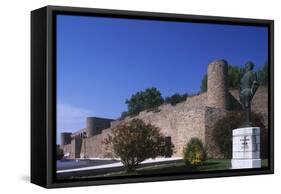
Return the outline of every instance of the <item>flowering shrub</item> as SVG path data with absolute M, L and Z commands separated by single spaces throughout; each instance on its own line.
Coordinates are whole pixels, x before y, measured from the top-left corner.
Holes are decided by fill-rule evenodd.
M 166 156 L 172 152 L 172 144 L 166 145 L 163 149 L 163 142 L 165 142 L 165 138 L 161 132 L 160 134 L 160 129 L 153 125 L 144 123 L 141 119 L 134 119 L 129 122 L 124 122 L 119 124 L 112 130 L 112 134 L 107 137 L 104 142 L 106 144 L 110 144 L 116 157 L 120 158 L 127 171 L 134 171 L 138 164 L 145 160 L 149 158 L 154 158 L 158 156 Z
M 203 144 L 201 140 L 197 138 L 192 138 L 187 144 L 184 149 L 183 152 L 183 158 L 186 165 L 190 165 L 194 166 L 201 165 L 206 159 L 206 152 L 204 148 Z

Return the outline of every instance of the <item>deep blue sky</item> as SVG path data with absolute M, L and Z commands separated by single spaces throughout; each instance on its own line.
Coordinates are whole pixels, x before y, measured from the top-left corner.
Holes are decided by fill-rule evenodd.
M 216 59 L 225 59 L 231 64 L 242 66 L 249 60 L 254 61 L 257 69 L 268 60 L 268 39 L 266 27 L 190 23 L 127 19 L 58 15 L 57 20 L 57 74 L 58 132 L 65 131 L 73 131 L 85 127 L 85 116 L 94 116 L 114 118 L 119 117 L 121 112 L 127 110 L 125 102 L 133 93 L 149 87 L 158 87 L 164 98 L 177 92 L 182 93 L 186 92 L 191 93 L 199 91 L 202 77 L 207 71 L 207 64 Z

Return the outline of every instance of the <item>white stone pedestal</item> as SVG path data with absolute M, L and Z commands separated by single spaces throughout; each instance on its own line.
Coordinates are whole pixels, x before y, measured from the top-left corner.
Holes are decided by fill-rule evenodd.
M 233 137 L 233 144 L 232 148 L 233 154 L 231 163 L 232 165 L 232 169 L 254 168 L 260 168 L 261 166 L 260 151 L 260 128 L 258 127 L 245 127 L 247 128 L 242 128 L 234 129 L 232 133 Z

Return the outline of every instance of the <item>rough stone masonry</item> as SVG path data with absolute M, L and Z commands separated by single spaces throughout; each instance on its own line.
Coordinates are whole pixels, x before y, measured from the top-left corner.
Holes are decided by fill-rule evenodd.
M 207 149 L 208 155 L 214 158 L 218 158 L 222 156 L 214 142 L 212 135 L 213 125 L 229 111 L 242 109 L 239 100 L 239 92 L 236 90 L 229 91 L 227 83 L 227 77 L 228 65 L 225 60 L 216 60 L 208 65 L 208 78 L 207 82 L 208 88 L 207 92 L 192 97 L 188 97 L 184 102 L 179 103 L 174 106 L 167 104 L 162 105 L 158 107 L 158 111 L 141 111 L 138 116 L 130 117 L 126 117 L 124 121 L 129 121 L 135 118 L 139 118 L 160 128 L 161 132 L 166 136 L 171 138 L 171 140 L 174 145 L 174 153 L 172 157 L 181 157 L 184 146 L 191 138 L 196 137 L 202 140 Z M 112 150 L 107 149 L 103 141 L 111 131 L 113 127 L 117 125 L 121 121 L 104 118 L 90 117 L 86 121 L 86 128 L 79 130 L 74 133 L 61 133 L 61 145 L 66 155 L 73 159 L 76 158 L 105 158 L 112 156 Z M 268 118 L 268 91 L 266 87 L 260 87 L 257 92 L 252 102 L 252 110 L 263 114 L 266 127 Z M 81 133 L 87 131 L 87 138 L 82 138 Z

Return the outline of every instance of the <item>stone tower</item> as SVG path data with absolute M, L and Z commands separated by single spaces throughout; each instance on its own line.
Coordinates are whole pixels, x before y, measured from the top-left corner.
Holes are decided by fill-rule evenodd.
M 73 133 L 64 132 L 62 133 L 61 134 L 61 145 L 63 146 L 71 143 L 71 134 Z
M 223 60 L 215 60 L 208 65 L 208 71 L 207 92 L 207 106 L 211 107 L 224 109 L 228 109 L 228 89 L 227 78 L 228 66 L 227 61 Z

